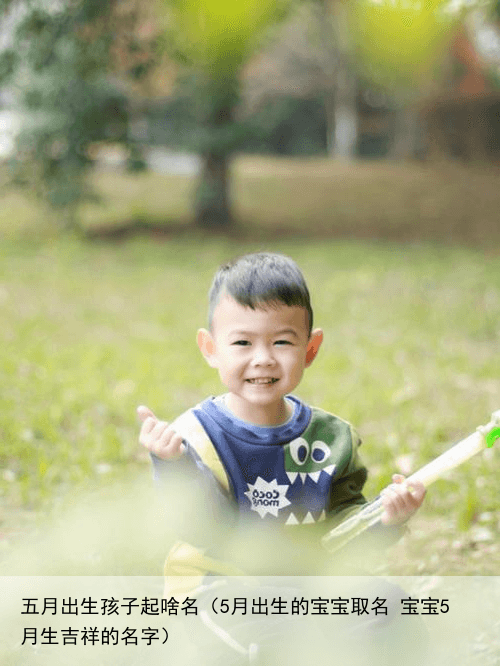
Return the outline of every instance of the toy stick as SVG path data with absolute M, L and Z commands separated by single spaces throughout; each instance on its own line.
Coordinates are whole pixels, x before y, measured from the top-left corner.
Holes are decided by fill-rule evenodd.
M 500 410 L 493 412 L 490 422 L 484 426 L 479 426 L 475 432 L 449 449 L 406 479 L 403 483 L 410 488 L 413 481 L 421 481 L 426 488 L 446 472 L 460 465 L 486 447 L 491 447 L 496 439 L 500 437 Z M 330 553 L 334 553 L 367 529 L 379 522 L 384 510 L 380 496 L 373 501 L 367 504 L 359 511 L 345 520 L 322 538 L 322 544 Z

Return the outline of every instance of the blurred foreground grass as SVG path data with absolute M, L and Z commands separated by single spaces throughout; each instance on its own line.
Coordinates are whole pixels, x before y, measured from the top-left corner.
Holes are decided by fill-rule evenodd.
M 401 245 L 385 242 L 292 239 L 246 242 L 192 234 L 162 242 L 154 239 L 138 239 L 117 245 L 81 243 L 71 238 L 46 238 L 43 245 L 5 231 L 16 226 L 5 216 L 1 220 L 0 265 L 0 440 L 0 531 L 7 551 L 15 529 L 28 530 L 30 517 L 39 525 L 41 512 L 56 504 L 70 505 L 83 487 L 104 495 L 124 479 L 127 497 L 122 506 L 123 539 L 133 512 L 135 487 L 128 482 L 138 475 L 145 486 L 150 484 L 146 458 L 137 446 L 136 405 L 148 404 L 160 417 L 169 420 L 204 397 L 222 390 L 215 373 L 202 361 L 195 343 L 196 328 L 205 325 L 206 295 L 216 265 L 237 254 L 264 248 L 289 254 L 300 263 L 310 284 L 317 325 L 325 329 L 325 342 L 318 359 L 306 373 L 296 394 L 355 423 L 363 438 L 364 458 L 371 472 L 365 495 L 371 497 L 388 482 L 393 471 L 413 471 L 474 429 L 500 407 L 500 259 L 491 252 L 429 244 Z M 497 480 L 498 451 L 494 448 L 433 486 L 405 544 L 397 547 L 391 567 L 394 573 L 500 574 Z M 150 572 L 154 571 L 162 545 L 151 544 Z M 92 499 L 88 508 L 98 521 L 99 507 Z M 147 502 L 137 502 L 139 515 L 147 511 Z M 110 517 L 102 533 L 111 534 Z M 141 532 L 141 548 L 148 542 Z M 311 221 L 316 219 L 311 199 Z M 143 552 L 143 567 L 149 567 Z

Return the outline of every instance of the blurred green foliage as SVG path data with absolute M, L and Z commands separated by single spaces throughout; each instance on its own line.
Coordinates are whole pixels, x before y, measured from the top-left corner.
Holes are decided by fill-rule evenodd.
M 0 58 L 0 83 L 11 88 L 16 97 L 16 105 L 23 117 L 22 130 L 18 138 L 18 149 L 11 161 L 14 183 L 32 192 L 59 212 L 55 218 L 61 227 L 77 227 L 76 208 L 83 201 L 96 200 L 97 196 L 86 177 L 92 162 L 88 149 L 93 142 L 119 142 L 130 145 L 128 100 L 121 85 L 110 75 L 115 24 L 111 19 L 117 0 L 98 2 L 86 1 L 47 7 L 35 4 L 26 5 L 13 25 L 10 46 L 5 47 Z
M 397 0 L 377 2 L 370 0 L 362 0 L 359 2 L 350 4 L 349 24 L 352 36 L 356 61 L 362 72 L 373 82 L 403 93 L 419 90 L 423 85 L 430 85 L 435 77 L 435 71 L 441 64 L 454 33 L 462 17 L 463 11 L 452 8 L 446 0 L 425 0 L 421 2 L 405 0 Z
M 319 94 L 311 98 L 303 98 L 294 96 L 278 95 L 264 101 L 255 112 L 232 122 L 219 138 L 219 145 L 228 151 L 253 154 L 310 155 L 326 154 L 326 120 L 322 96 Z M 213 138 L 200 120 L 204 114 L 197 111 L 205 98 L 200 92 L 196 76 L 188 76 L 179 78 L 174 93 L 166 100 L 150 104 L 146 112 L 148 124 L 149 141 L 153 144 L 165 145 L 169 148 L 187 150 L 199 153 L 210 147 Z
M 242 71 L 244 65 L 269 34 L 289 13 L 295 4 L 292 0 L 246 0 L 239 2 L 228 0 L 161 0 L 166 12 L 164 27 L 164 43 L 167 52 L 182 65 L 192 87 L 196 128 L 194 135 L 197 151 L 202 155 L 203 163 L 199 182 L 194 194 L 194 216 L 199 226 L 226 228 L 233 225 L 234 217 L 230 197 L 229 159 L 244 143 L 246 138 L 255 131 L 255 126 L 237 117 L 237 108 L 240 102 Z
M 167 13 L 164 20 L 165 36 L 165 45 L 169 53 L 191 66 L 195 71 L 203 72 L 219 92 L 226 91 L 238 84 L 237 78 L 241 68 L 269 30 L 287 16 L 294 0 L 246 0 L 239 2 L 228 0 L 160 0 Z
M 141 21 L 145 20 L 132 4 L 124 9 L 118 0 L 84 1 L 46 7 L 28 4 L 13 29 L 12 44 L 3 49 L 0 59 L 0 82 L 13 84 L 17 94 L 17 103 L 28 120 L 18 142 L 18 152 L 14 161 L 15 182 L 36 192 L 41 199 L 60 211 L 59 219 L 64 227 L 78 228 L 76 212 L 79 203 L 96 197 L 86 177 L 90 162 L 89 145 L 99 141 L 124 143 L 130 154 L 129 166 L 136 171 L 143 166 L 131 126 L 131 109 L 134 105 L 133 92 L 124 93 L 127 81 L 141 79 L 164 53 L 181 66 L 189 79 L 195 129 L 191 135 L 191 148 L 203 156 L 205 165 L 199 186 L 193 193 L 196 218 L 201 225 L 229 225 L 232 220 L 229 192 L 227 158 L 237 150 L 255 128 L 235 117 L 235 108 L 239 102 L 242 66 L 266 36 L 270 28 L 285 17 L 293 4 L 291 0 L 247 0 L 238 3 L 215 0 L 164 1 L 150 7 L 156 11 L 155 36 L 141 39 Z M 129 67 L 117 67 L 117 63 L 128 60 Z M 143 52 L 139 59 L 131 57 L 138 52 Z M 8 3 L 4 2 L 0 9 L 8 10 Z

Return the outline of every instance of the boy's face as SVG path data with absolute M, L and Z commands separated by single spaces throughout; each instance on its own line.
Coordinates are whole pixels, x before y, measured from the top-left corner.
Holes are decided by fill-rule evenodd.
M 262 425 L 271 425 L 287 420 L 284 396 L 292 391 L 300 382 L 304 369 L 310 365 L 315 357 L 322 340 L 322 331 L 316 328 L 309 337 L 307 313 L 303 307 L 280 304 L 268 304 L 253 310 L 240 304 L 227 295 L 221 298 L 214 311 L 211 333 L 203 329 L 198 332 L 198 343 L 203 354 L 211 366 L 218 369 L 222 381 L 229 389 L 228 405 L 239 418 Z

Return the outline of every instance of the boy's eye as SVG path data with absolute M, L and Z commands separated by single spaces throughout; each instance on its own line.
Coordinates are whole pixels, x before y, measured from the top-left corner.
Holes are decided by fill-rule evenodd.
M 251 343 L 247 340 L 238 340 L 231 343 L 234 345 L 245 346 L 250 344 Z
M 291 341 L 287 340 L 278 340 L 274 343 L 277 345 L 290 345 L 292 344 Z

